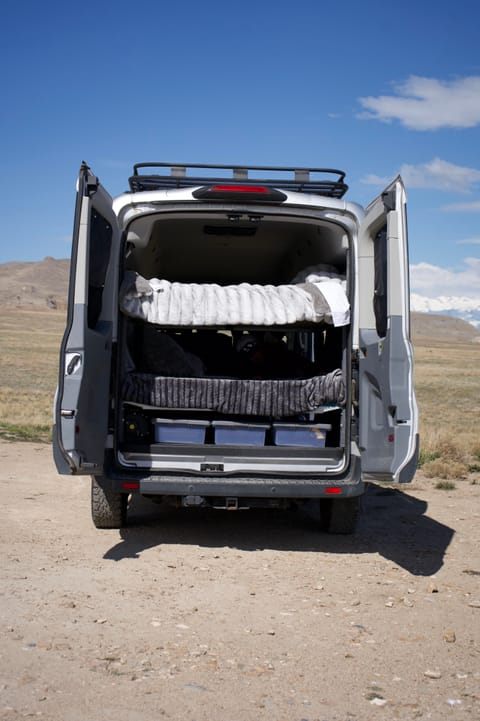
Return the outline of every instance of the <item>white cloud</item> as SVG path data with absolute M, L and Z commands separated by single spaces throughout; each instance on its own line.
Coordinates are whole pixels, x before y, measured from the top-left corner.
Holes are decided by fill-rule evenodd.
M 474 238 L 469 238 L 456 241 L 457 244 L 468 244 L 475 245 L 480 244 L 480 237 L 472 237 Z
M 480 200 L 477 201 L 467 202 L 453 203 L 445 206 L 444 205 L 442 209 L 446 211 L 471 212 L 480 212 Z
M 456 268 L 443 268 L 427 263 L 421 263 L 410 266 L 411 288 L 413 293 L 430 298 L 449 296 L 456 296 L 464 298 L 477 299 L 480 304 L 480 258 L 469 257 L 462 260 L 462 267 Z
M 408 187 L 437 189 L 451 191 L 468 192 L 474 184 L 480 182 L 480 170 L 456 165 L 439 158 L 435 158 L 427 163 L 416 165 L 404 164 L 401 169 L 401 174 L 405 181 Z
M 394 85 L 395 95 L 387 95 L 376 97 L 371 96 L 358 98 L 365 111 L 356 116 L 360 118 L 375 119 L 388 123 L 397 120 L 407 128 L 417 130 L 429 130 L 443 128 L 468 128 L 480 125 L 480 76 L 472 76 L 449 81 L 411 75 L 406 81 Z
M 408 164 L 402 165 L 399 172 L 404 180 L 407 188 L 427 188 L 458 192 L 471 192 L 472 188 L 476 183 L 480 183 L 480 170 L 453 164 L 440 158 L 435 158 L 428 162 L 416 165 Z M 364 177 L 361 182 L 367 184 L 384 186 L 389 182 L 388 178 L 371 174 Z
M 386 176 L 380 176 L 373 174 L 369 174 L 360 180 L 361 183 L 370 185 L 381 186 L 385 186 L 396 176 L 394 175 L 390 178 Z

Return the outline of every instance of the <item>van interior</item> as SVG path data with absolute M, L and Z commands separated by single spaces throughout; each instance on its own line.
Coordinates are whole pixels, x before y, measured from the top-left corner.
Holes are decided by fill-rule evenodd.
M 350 365 L 349 324 L 335 326 L 329 318 L 314 322 L 303 321 L 281 325 L 261 325 L 254 323 L 212 325 L 164 324 L 119 312 L 118 404 L 119 448 L 124 459 L 148 458 L 173 449 L 187 457 L 208 448 L 209 454 L 263 455 L 285 457 L 293 452 L 317 458 L 345 447 L 349 407 L 346 391 Z M 305 217 L 305 208 L 301 218 L 261 207 L 261 212 L 215 210 L 152 213 L 132 221 L 126 237 L 121 277 L 130 272 L 147 281 L 164 278 L 172 284 L 216 284 L 222 287 L 244 284 L 275 287 L 308 282 L 309 274 L 322 273 L 341 282 L 348 299 L 351 273 L 348 233 L 332 220 Z M 336 377 L 332 387 L 324 380 Z M 319 403 L 311 400 L 312 394 L 318 394 Z

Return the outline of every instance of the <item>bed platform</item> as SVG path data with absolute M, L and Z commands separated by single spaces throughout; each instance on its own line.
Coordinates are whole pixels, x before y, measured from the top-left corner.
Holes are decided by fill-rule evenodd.
M 232 379 L 224 378 L 185 378 L 158 376 L 152 374 L 132 372 L 125 377 L 122 392 L 122 401 L 153 408 L 195 410 L 205 410 L 224 414 L 272 417 L 289 417 L 304 413 L 312 413 L 344 407 L 346 395 L 343 374 L 339 368 L 328 374 L 305 379 L 279 380 Z

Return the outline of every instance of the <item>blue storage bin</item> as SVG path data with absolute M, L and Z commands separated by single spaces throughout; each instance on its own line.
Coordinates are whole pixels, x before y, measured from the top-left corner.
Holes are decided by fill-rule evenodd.
M 222 445 L 265 446 L 265 441 L 266 431 L 271 427 L 267 424 L 261 424 L 255 423 L 249 424 L 230 421 L 212 421 L 212 425 L 214 429 L 215 444 Z
M 273 441 L 275 445 L 313 447 L 325 447 L 326 433 L 331 430 L 331 425 L 327 424 L 273 424 Z
M 210 421 L 194 420 L 160 419 L 158 418 L 154 420 L 155 434 L 155 442 L 162 443 L 204 444 L 206 430 L 210 424 Z

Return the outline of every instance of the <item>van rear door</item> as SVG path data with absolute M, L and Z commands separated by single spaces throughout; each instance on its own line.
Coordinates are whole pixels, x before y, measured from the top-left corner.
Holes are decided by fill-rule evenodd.
M 414 476 L 418 455 L 418 413 L 414 390 L 413 369 L 413 351 L 410 336 L 409 274 L 406 211 L 406 194 L 402 180 L 399 176 L 366 209 L 359 235 L 358 269 L 359 361 L 359 440 L 363 480 L 410 482 Z
M 118 224 L 112 208 L 112 199 L 86 165 L 82 164 L 78 178 L 70 273 L 67 321 L 60 352 L 59 377 L 55 405 L 55 421 L 53 431 L 54 458 L 59 473 L 91 474 L 100 472 L 103 465 L 108 432 L 113 329 L 116 318 L 116 284 L 114 278 L 119 241 Z

